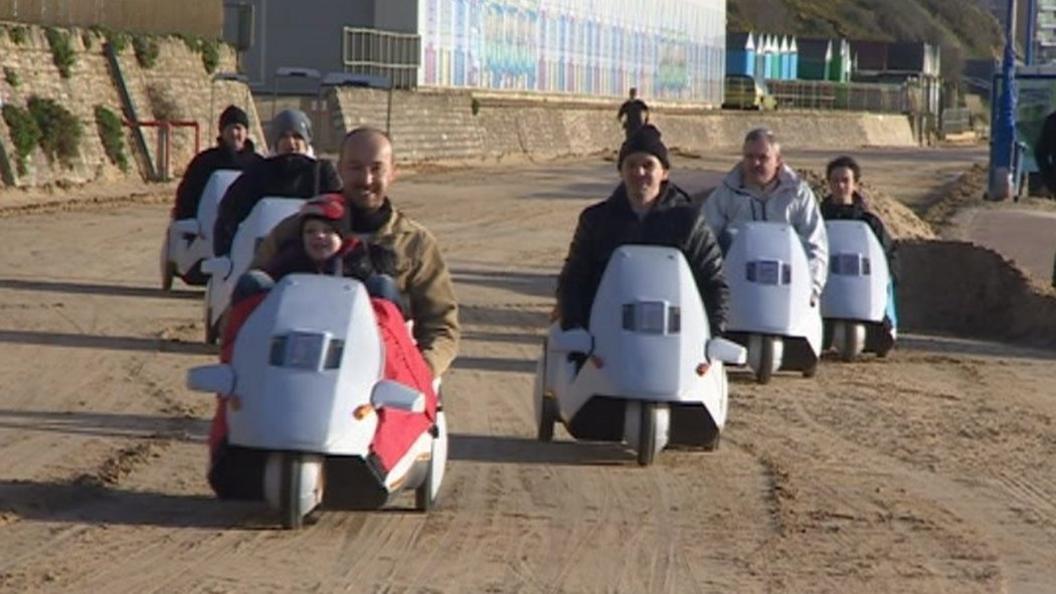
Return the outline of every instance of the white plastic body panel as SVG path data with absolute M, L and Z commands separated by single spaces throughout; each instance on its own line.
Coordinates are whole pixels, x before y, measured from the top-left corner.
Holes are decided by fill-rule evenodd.
M 235 285 L 240 277 L 248 270 L 260 241 L 264 239 L 278 223 L 298 212 L 305 201 L 300 199 L 269 197 L 263 199 L 255 205 L 249 216 L 240 225 L 233 241 L 230 254 L 231 266 L 229 274 L 224 277 L 210 276 L 206 291 L 206 304 L 210 315 L 209 324 L 216 324 L 228 307 Z
M 771 335 L 806 339 L 815 353 L 820 352 L 822 329 L 820 307 L 810 305 L 812 286 L 807 258 L 800 239 L 791 225 L 771 222 L 747 222 L 741 224 L 724 262 L 725 275 L 730 288 L 730 311 L 727 329 L 731 332 Z
M 888 286 L 890 279 L 886 256 L 879 241 L 866 222 L 837 220 L 826 222 L 830 251 L 829 277 L 822 298 L 822 317 L 827 318 L 873 322 L 882 322 L 888 303 Z

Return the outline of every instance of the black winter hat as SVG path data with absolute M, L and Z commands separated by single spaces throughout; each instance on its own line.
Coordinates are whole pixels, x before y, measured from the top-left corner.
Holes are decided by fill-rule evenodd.
M 656 157 L 666 169 L 670 168 L 668 149 L 661 139 L 661 133 L 656 127 L 650 124 L 646 124 L 638 129 L 632 136 L 625 141 L 621 147 L 616 167 L 620 168 L 624 159 L 632 153 L 641 152 L 647 153 Z
M 249 129 L 249 120 L 245 111 L 234 105 L 229 105 L 221 114 L 219 120 L 219 130 L 224 130 L 228 125 L 239 124 Z

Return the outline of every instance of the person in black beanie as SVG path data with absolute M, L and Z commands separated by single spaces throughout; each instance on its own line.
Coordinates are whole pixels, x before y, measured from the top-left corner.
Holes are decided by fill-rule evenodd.
M 625 141 L 619 152 L 618 165 L 621 182 L 607 199 L 588 207 L 581 213 L 558 284 L 557 293 L 560 321 L 562 329 L 589 328 L 591 308 L 603 273 L 613 252 L 622 245 L 633 244 L 670 246 L 680 249 L 686 258 L 707 311 L 711 335 L 724 333 L 728 307 L 729 289 L 723 274 L 721 251 L 698 206 L 693 206 L 689 195 L 669 180 L 670 166 L 668 151 L 657 128 L 648 124 L 639 129 Z
M 246 112 L 234 105 L 229 105 L 221 114 L 219 120 L 220 133 L 217 139 L 217 145 L 198 154 L 189 164 L 177 189 L 175 206 L 172 213 L 173 220 L 196 218 L 201 195 L 213 173 L 218 170 L 243 170 L 262 159 L 256 152 L 256 147 L 248 135 L 249 121 Z

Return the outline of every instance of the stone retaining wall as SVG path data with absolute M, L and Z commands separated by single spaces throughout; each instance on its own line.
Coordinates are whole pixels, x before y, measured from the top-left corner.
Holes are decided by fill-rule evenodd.
M 495 160 L 510 158 L 550 158 L 567 155 L 583 155 L 618 148 L 624 136 L 615 115 L 619 104 L 611 101 L 481 96 L 468 92 L 423 90 L 416 92 L 396 91 L 393 96 L 390 132 L 398 148 L 398 159 L 409 162 Z M 675 106 L 661 106 L 653 110 L 652 121 L 663 131 L 667 145 L 691 151 L 738 148 L 746 131 L 759 126 L 771 127 L 787 146 L 832 149 L 864 146 L 915 146 L 909 119 L 901 115 L 828 112 L 737 112 L 691 109 Z M 340 136 L 360 124 L 386 128 L 387 92 L 369 89 L 342 88 L 330 90 L 327 96 L 329 117 L 317 120 L 317 126 L 330 128 L 319 147 L 325 152 L 337 152 Z
M 94 111 L 97 105 L 105 106 L 119 116 L 123 116 L 116 83 L 103 52 L 104 39 L 97 34 L 70 28 L 70 44 L 76 56 L 69 78 L 63 78 L 54 64 L 51 49 L 42 28 L 26 26 L 26 40 L 17 44 L 10 34 L 0 32 L 0 101 L 24 107 L 31 96 L 55 100 L 76 116 L 84 127 L 78 155 L 68 166 L 50 162 L 38 147 L 30 156 L 26 173 L 20 176 L 15 165 L 16 154 L 7 125 L 0 119 L 0 153 L 9 163 L 0 163 L 0 171 L 9 170 L 0 186 L 11 185 L 22 188 L 72 185 L 147 177 L 144 158 L 156 159 L 157 131 L 149 128 L 145 133 L 149 155 L 137 155 L 130 130 L 125 133 L 125 151 L 131 166 L 127 174 L 111 163 L 105 152 L 96 125 Z M 121 69 L 140 120 L 155 119 L 158 103 L 168 104 L 169 117 L 198 121 L 202 148 L 214 143 L 218 113 L 233 102 L 248 111 L 251 121 L 251 137 L 261 138 L 261 129 L 248 87 L 238 82 L 216 81 L 206 71 L 200 54 L 192 51 L 177 38 L 159 38 L 159 56 L 152 68 L 141 68 L 130 44 L 119 56 Z M 172 172 L 177 176 L 193 156 L 194 134 L 188 129 L 174 131 L 171 158 Z M 218 71 L 231 71 L 235 65 L 234 53 L 223 46 Z M 15 87 L 7 81 L 3 69 L 15 74 L 19 84 Z

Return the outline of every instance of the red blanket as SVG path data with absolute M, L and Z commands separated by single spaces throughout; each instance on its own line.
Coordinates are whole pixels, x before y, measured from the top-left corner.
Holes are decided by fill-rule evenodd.
M 385 299 L 371 299 L 385 351 L 384 378 L 399 382 L 425 394 L 426 405 L 424 414 L 388 409 L 378 410 L 379 422 L 372 445 L 372 452 L 385 472 L 390 471 L 418 437 L 432 426 L 436 418 L 438 399 L 432 385 L 433 377 L 407 329 L 404 318 L 394 304 Z M 243 300 L 230 310 L 222 342 L 220 361 L 226 363 L 231 362 L 235 339 L 238 331 L 254 310 L 266 296 L 266 292 Z M 220 396 L 212 423 L 209 439 L 210 451 L 215 454 L 217 448 L 224 440 L 227 433 L 226 414 L 227 402 Z

